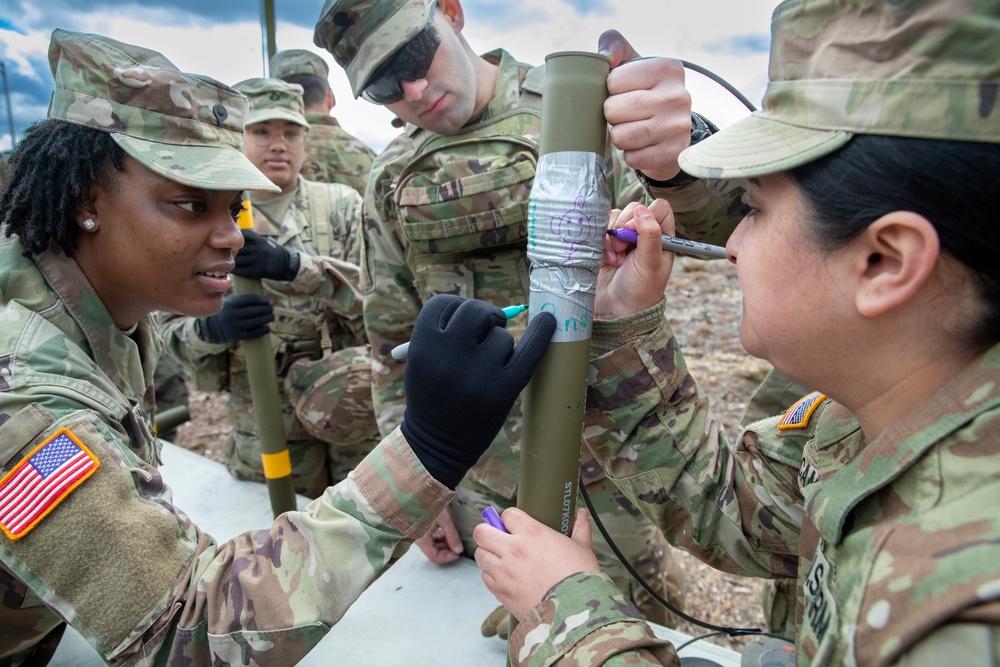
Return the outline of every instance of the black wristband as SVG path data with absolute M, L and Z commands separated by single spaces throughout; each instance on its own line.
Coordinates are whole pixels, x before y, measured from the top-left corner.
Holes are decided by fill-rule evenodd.
M 647 188 L 663 188 L 676 187 L 692 183 L 700 179 L 686 173 L 682 170 L 676 175 L 670 179 L 661 181 L 652 179 L 636 168 L 635 173 L 640 181 Z M 690 136 L 690 145 L 693 146 L 716 132 L 717 128 L 697 114 L 692 111 L 692 126 Z

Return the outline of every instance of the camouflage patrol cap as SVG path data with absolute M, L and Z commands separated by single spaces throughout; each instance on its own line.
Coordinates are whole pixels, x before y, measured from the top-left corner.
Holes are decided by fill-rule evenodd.
M 274 191 L 278 189 L 242 154 L 243 122 L 247 112 L 247 100 L 235 90 L 210 78 L 181 72 L 160 53 L 98 35 L 56 29 L 52 34 L 48 55 L 55 84 L 48 111 L 48 117 L 108 132 L 127 154 L 152 171 L 176 182 L 209 190 L 259 190 Z
M 234 87 L 248 98 L 250 108 L 246 121 L 247 126 L 276 119 L 289 121 L 306 127 L 310 126 L 304 115 L 303 89 L 301 85 L 288 83 L 276 78 L 252 78 L 237 83 Z
M 372 73 L 396 51 L 423 29 L 430 21 L 432 5 L 437 0 L 325 0 L 314 34 L 314 43 L 330 52 L 338 63 L 344 68 L 356 99 L 360 95 Z
M 314 75 L 325 80 L 329 78 L 329 66 L 323 58 L 313 52 L 302 49 L 294 49 L 279 52 L 271 57 L 269 63 L 269 72 L 271 77 L 281 79 L 298 74 Z
M 865 134 L 1000 143 L 1000 0 L 785 0 L 773 13 L 769 79 L 761 109 L 681 153 L 678 164 L 688 174 L 706 178 L 754 177 L 784 171 L 812 161 L 840 148 L 855 134 Z

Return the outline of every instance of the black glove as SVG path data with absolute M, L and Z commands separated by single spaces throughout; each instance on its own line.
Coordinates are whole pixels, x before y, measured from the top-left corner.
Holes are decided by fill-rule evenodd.
M 242 230 L 245 242 L 235 257 L 236 266 L 232 273 L 239 276 L 251 278 L 265 278 L 282 281 L 289 281 L 295 278 L 299 269 L 300 261 L 299 252 L 281 246 L 271 238 L 259 235 L 248 229 Z
M 197 325 L 202 339 L 212 343 L 222 343 L 259 338 L 270 331 L 268 324 L 275 319 L 272 305 L 262 295 L 246 294 L 225 299 L 220 313 L 198 319 Z
M 403 435 L 430 474 L 453 490 L 496 437 L 517 397 L 532 375 L 555 330 L 555 317 L 545 312 L 533 318 L 516 348 L 511 334 L 505 330 L 506 318 L 500 308 L 475 300 L 468 300 L 452 295 L 437 295 L 427 301 L 420 313 L 408 349 L 404 380 L 407 406 L 401 427 Z

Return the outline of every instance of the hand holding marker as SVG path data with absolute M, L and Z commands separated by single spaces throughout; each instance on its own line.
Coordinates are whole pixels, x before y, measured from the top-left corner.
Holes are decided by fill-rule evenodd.
M 528 309 L 528 305 L 519 305 L 517 306 L 509 306 L 501 309 L 508 320 Z M 409 341 L 396 347 L 391 350 L 391 356 L 395 359 L 404 359 L 407 355 Z
M 486 523 L 504 532 L 509 534 L 509 532 L 506 528 L 496 510 L 491 506 L 489 506 L 480 513 Z
M 725 248 L 689 240 L 663 235 L 660 240 L 662 249 L 705 259 L 726 259 L 726 253 Z M 637 244 L 638 233 L 631 229 L 621 228 L 619 229 L 608 229 L 607 234 L 613 237 L 631 244 Z

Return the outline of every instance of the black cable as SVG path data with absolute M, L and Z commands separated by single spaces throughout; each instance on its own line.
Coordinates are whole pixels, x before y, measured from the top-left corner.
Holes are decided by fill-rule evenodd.
M 760 635 L 767 634 L 759 628 L 737 628 L 718 626 L 695 618 L 683 612 L 659 595 L 632 566 L 617 546 L 600 520 L 581 479 L 578 480 L 580 492 L 598 529 L 613 551 L 630 574 L 656 601 L 681 618 L 695 625 L 714 631 L 713 634 L 720 633 L 733 637 L 747 635 Z
M 729 92 L 748 108 L 752 113 L 758 109 L 734 86 L 724 79 L 710 70 L 699 65 L 683 60 L 679 60 L 685 68 L 699 73 L 707 77 L 721 86 Z

